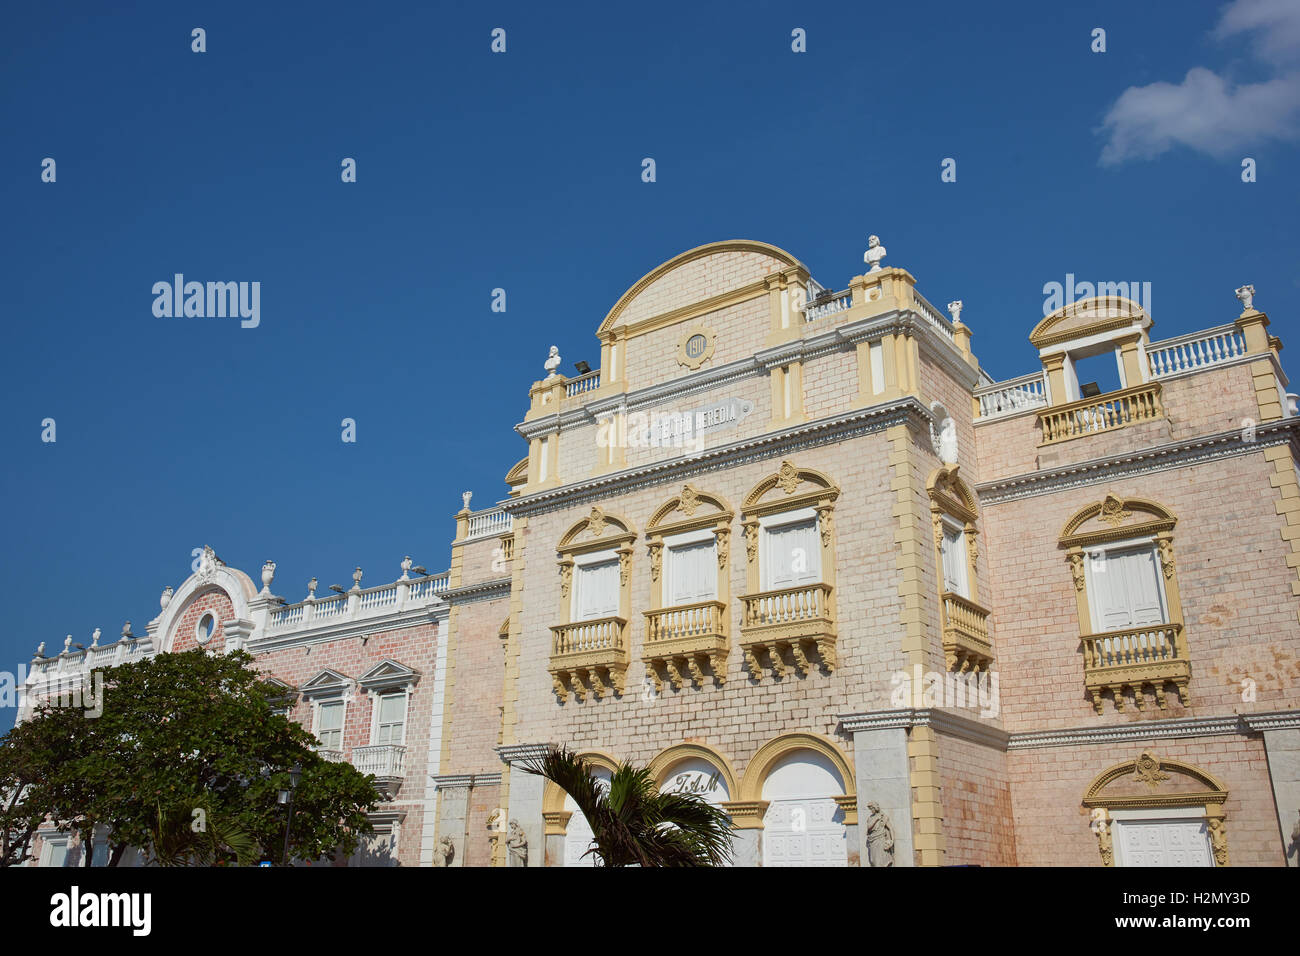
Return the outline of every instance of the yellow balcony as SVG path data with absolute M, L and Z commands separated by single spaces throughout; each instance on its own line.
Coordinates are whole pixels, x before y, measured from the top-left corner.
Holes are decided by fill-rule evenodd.
M 831 586 L 821 583 L 764 592 L 742 596 L 743 607 L 740 642 L 751 674 L 758 680 L 763 676 L 758 654 L 766 650 L 775 676 L 782 677 L 787 669 L 782 654 L 787 647 L 791 651 L 798 673 L 805 674 L 811 669 L 807 650 L 815 647 L 824 670 L 832 671 L 836 664 L 836 640 Z
M 679 690 L 683 683 L 683 666 L 688 671 L 692 680 L 701 686 L 706 678 L 702 666 L 705 659 L 710 663 L 715 683 L 722 686 L 726 678 L 726 660 L 730 646 L 728 636 L 727 605 L 715 600 L 645 612 L 647 628 L 642 660 L 647 664 L 647 672 L 654 682 L 657 690 L 663 691 L 663 683 L 658 671 L 665 671 L 674 688 Z
M 611 690 L 622 695 L 628 660 L 627 620 L 619 617 L 608 617 L 550 627 L 554 636 L 548 670 L 552 674 L 555 693 L 566 701 L 570 690 L 580 702 L 584 700 L 588 686 L 598 699 Z
M 1182 623 L 1170 623 L 1082 636 L 1081 641 L 1084 655 L 1085 683 L 1098 714 L 1102 713 L 1102 691 L 1111 690 L 1117 711 L 1123 711 L 1125 706 L 1123 692 L 1126 687 L 1133 687 L 1136 705 L 1140 711 L 1146 706 L 1142 686 L 1152 685 L 1159 707 L 1165 708 L 1165 684 L 1173 683 L 1184 706 L 1189 704 L 1188 684 L 1190 677 L 1189 657 Z
M 1164 418 L 1160 383 L 1153 382 L 1057 406 L 1052 406 L 1039 411 L 1038 419 L 1042 432 L 1042 446 L 1117 429 L 1141 422 Z
M 971 600 L 953 592 L 946 592 L 942 595 L 943 605 L 943 643 L 947 666 L 950 671 L 987 671 L 993 662 L 993 652 L 988 623 L 989 611 Z

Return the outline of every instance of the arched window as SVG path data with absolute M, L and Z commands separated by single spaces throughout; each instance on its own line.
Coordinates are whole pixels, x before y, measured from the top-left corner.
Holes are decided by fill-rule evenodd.
M 988 670 L 993 660 L 993 649 L 989 626 L 989 610 L 979 602 L 977 501 L 969 488 L 958 475 L 959 465 L 948 465 L 933 472 L 927 482 L 934 533 L 936 569 L 942 612 L 943 642 L 948 669 L 963 672 Z
M 1085 685 L 1098 713 L 1103 712 L 1102 692 L 1110 692 L 1117 710 L 1125 710 L 1125 694 L 1131 689 L 1137 709 L 1146 708 L 1145 687 L 1152 688 L 1159 708 L 1166 707 L 1166 685 L 1174 686 L 1183 705 L 1188 705 L 1190 670 L 1173 548 L 1174 515 L 1156 502 L 1107 494 L 1104 500 L 1080 510 L 1069 520 L 1060 538 L 1075 585 L 1084 659 Z
M 553 640 L 549 667 L 556 694 L 565 701 L 571 691 L 579 701 L 584 701 L 588 686 L 598 699 L 610 690 L 622 694 L 628 660 L 628 619 L 630 615 L 630 561 L 636 533 L 629 523 L 594 506 L 589 516 L 575 524 L 561 540 L 557 548 L 561 581 L 560 624 L 552 626 Z
M 761 481 L 745 498 L 742 514 L 747 560 L 746 594 L 742 596 L 741 642 L 752 677 L 762 680 L 759 654 L 765 652 L 777 677 L 785 675 L 784 653 L 788 648 L 801 675 L 811 670 L 809 653 L 815 649 L 822 668 L 829 672 L 836 666 L 834 586 L 835 576 L 835 544 L 833 509 L 840 490 L 822 473 L 783 461 L 778 471 Z
M 676 690 L 682 687 L 685 672 L 699 686 L 705 683 L 704 665 L 710 666 L 715 684 L 725 683 L 730 629 L 729 611 L 730 527 L 734 513 L 724 499 L 687 485 L 653 514 L 646 531 L 651 568 L 651 609 L 646 611 L 647 625 L 643 655 L 649 680 L 662 692 L 662 670 Z

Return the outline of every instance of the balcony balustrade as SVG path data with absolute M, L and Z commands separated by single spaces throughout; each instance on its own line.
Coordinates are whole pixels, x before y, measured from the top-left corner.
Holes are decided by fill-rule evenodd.
M 726 661 L 729 649 L 727 605 L 717 600 L 646 611 L 646 638 L 642 658 L 658 691 L 664 688 L 658 671 L 665 671 L 674 689 L 680 689 L 683 683 L 683 666 L 693 680 L 701 686 L 706 678 L 702 666 L 707 660 L 712 668 L 715 683 L 722 686 L 726 678 Z
M 741 644 L 750 673 L 758 680 L 763 676 L 758 654 L 766 651 L 775 675 L 782 678 L 786 669 L 782 651 L 789 647 L 799 674 L 807 674 L 811 668 L 807 650 L 814 646 L 826 671 L 832 671 L 836 665 L 836 640 L 831 587 L 823 582 L 742 596 Z

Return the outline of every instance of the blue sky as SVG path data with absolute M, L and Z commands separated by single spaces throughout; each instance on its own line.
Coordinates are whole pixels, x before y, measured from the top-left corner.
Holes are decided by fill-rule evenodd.
M 188 576 L 192 549 L 210 543 L 226 562 L 254 574 L 268 556 L 279 563 L 275 592 L 298 600 L 309 577 L 344 585 L 358 563 L 370 585 L 394 579 L 404 553 L 432 569 L 446 566 L 462 489 L 482 507 L 504 495 L 503 473 L 527 451 L 514 430 L 551 343 L 566 359 L 600 363 L 594 330 L 621 292 L 657 264 L 703 242 L 742 237 L 772 242 L 801 258 L 824 285 L 845 289 L 873 232 L 936 305 L 961 297 L 982 363 L 998 379 L 1034 369 L 1027 333 L 1042 313 L 1043 283 L 1078 279 L 1151 281 L 1157 338 L 1224 323 L 1239 311 L 1232 289 L 1248 281 L 1285 342 L 1300 286 L 1296 265 L 1300 19 L 1278 0 L 1219 3 L 969 4 L 756 3 L 738 4 L 313 4 L 295 12 L 264 4 L 26 4 L 8 10 L 0 41 L 3 375 L 1 565 L 9 606 L 0 640 L 0 670 L 15 670 L 43 639 L 51 649 L 154 617 L 160 590 Z M 261 325 L 244 330 L 235 319 L 155 318 L 151 286 L 180 271 L 190 279 L 261 282 Z M 357 159 L 358 182 L 340 182 L 342 158 Z M 506 29 L 507 53 L 489 52 L 492 28 Z M 191 52 L 191 28 L 206 29 L 207 53 Z M 507 313 L 489 310 L 494 287 L 507 289 Z M 357 420 L 357 443 L 340 441 L 342 418 Z M 1258 182 L 1240 181 L 1244 156 L 1257 160 Z M 957 159 L 957 182 L 940 182 L 943 158 Z M 656 159 L 657 183 L 641 182 L 642 158 Z M 807 30 L 807 53 L 791 52 L 793 28 Z M 41 442 L 42 419 L 56 419 L 57 442 Z M 43 158 L 56 159 L 57 182 L 41 182 Z M 1093 28 L 1106 29 L 1106 53 L 1091 52 Z

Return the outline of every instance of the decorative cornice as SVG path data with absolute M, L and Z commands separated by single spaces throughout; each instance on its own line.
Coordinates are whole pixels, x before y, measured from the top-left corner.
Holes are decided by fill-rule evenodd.
M 509 595 L 512 579 L 508 577 L 442 591 L 440 595 L 449 604 L 493 599 Z
M 968 388 L 975 388 L 979 374 L 959 353 L 953 343 L 935 331 L 930 322 L 911 308 L 886 312 L 831 328 L 819 333 L 760 351 L 751 357 L 689 374 L 633 391 L 596 399 L 580 406 L 520 423 L 514 427 L 523 438 L 528 439 L 596 423 L 603 416 L 619 411 L 636 411 L 670 400 L 678 401 L 692 395 L 710 391 L 748 377 L 767 374 L 772 368 L 854 348 L 860 342 L 895 333 L 909 333 L 926 344 L 926 354 L 935 357 L 951 375 Z
M 429 621 L 445 621 L 448 615 L 448 606 L 444 601 L 438 600 L 422 606 L 409 607 L 395 612 L 299 630 L 287 630 L 249 640 L 244 648 L 251 653 L 261 653 L 304 645 L 327 643 L 420 625 Z
M 1124 454 L 1092 459 L 977 484 L 975 489 L 982 505 L 992 505 L 1103 482 L 1241 455 L 1293 441 L 1300 435 L 1300 419 L 1292 418 L 1257 425 L 1254 440 L 1246 440 L 1238 429 L 1210 434 L 1145 448 Z
M 1039 731 L 1011 733 L 953 713 L 929 708 L 920 709 L 900 708 L 838 716 L 842 729 L 848 733 L 896 728 L 931 727 L 938 733 L 1009 751 L 1049 747 L 1099 744 L 1133 740 L 1215 736 L 1258 733 L 1277 729 L 1300 729 L 1300 710 L 1294 710 L 1193 718 L 1178 718 L 1099 727 L 1084 727 Z
M 503 509 L 515 516 L 526 516 L 616 494 L 622 494 L 668 481 L 676 481 L 744 463 L 765 460 L 803 448 L 838 442 L 858 435 L 881 431 L 898 424 L 910 424 L 923 431 L 929 426 L 931 414 L 914 396 L 900 399 L 787 428 L 709 449 L 697 454 L 684 455 L 522 496 L 500 502 Z
M 530 762 L 538 760 L 544 757 L 554 749 L 556 745 L 549 743 L 532 743 L 501 746 L 494 749 L 504 763 L 523 762 Z
M 452 774 L 431 776 L 437 789 L 471 788 L 481 786 L 492 786 L 501 784 L 501 775 L 498 771 L 489 773 Z
M 937 733 L 1006 751 L 1009 734 L 1004 730 L 958 714 L 932 708 L 899 708 L 881 711 L 844 715 L 838 717 L 844 731 L 849 733 L 896 728 L 930 727 Z

